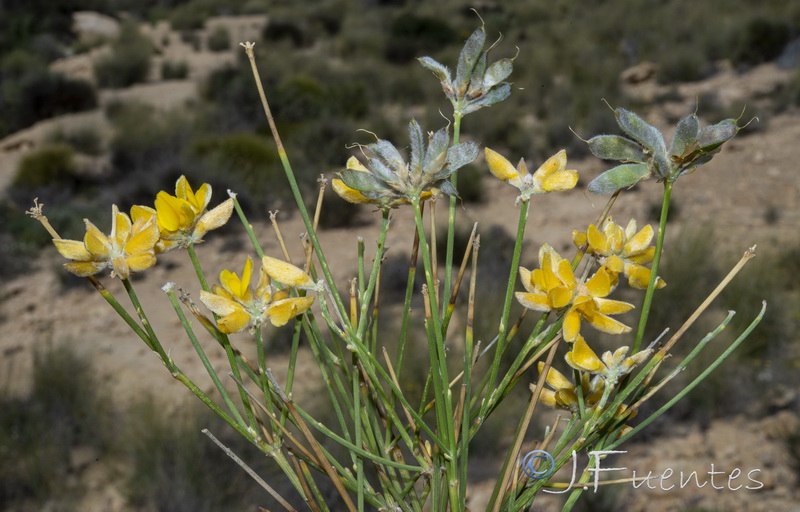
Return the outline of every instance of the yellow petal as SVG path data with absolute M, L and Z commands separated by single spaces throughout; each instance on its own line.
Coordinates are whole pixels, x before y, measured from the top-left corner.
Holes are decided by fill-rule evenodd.
M 193 194 L 191 188 L 185 175 L 181 175 L 176 182 L 175 196 L 179 198 L 187 199 L 190 194 L 193 198 Z
M 608 315 L 611 314 L 620 314 L 629 311 L 635 307 L 634 305 L 629 303 L 610 299 L 596 298 L 594 303 L 597 305 L 599 313 Z
M 299 268 L 287 262 L 267 256 L 262 257 L 262 265 L 266 271 L 270 278 L 284 285 L 305 288 L 314 288 L 315 284 L 309 275 Z
M 581 323 L 581 316 L 579 312 L 573 309 L 568 311 L 563 322 L 563 337 L 568 342 L 573 342 L 579 335 Z
M 561 372 L 551 366 L 545 380 L 553 389 L 569 389 L 573 387 L 571 381 L 564 376 Z M 545 363 L 540 361 L 537 366 L 539 372 L 541 373 L 545 367 Z
M 532 276 L 531 271 L 521 266 L 519 269 L 520 278 L 523 285 L 527 291 L 533 293 L 535 290 L 535 286 L 531 279 Z
M 520 304 L 525 307 L 537 311 L 550 311 L 554 308 L 551 307 L 547 296 L 533 293 L 516 292 L 515 295 Z
M 250 283 L 252 277 L 253 263 L 252 259 L 248 256 L 245 263 L 242 275 L 240 287 L 239 291 L 236 295 L 240 297 L 244 297 L 246 293 Z
M 113 218 L 111 234 L 109 238 L 112 238 L 119 248 L 124 245 L 130 236 L 132 225 L 130 218 L 124 213 L 119 212 L 116 205 L 113 205 Z
M 562 308 L 566 306 L 572 301 L 573 295 L 572 291 L 565 287 L 558 287 L 548 291 L 548 297 L 551 305 L 553 309 L 558 309 Z
M 547 389 L 542 389 L 539 398 L 539 402 L 546 406 L 551 408 L 555 408 L 557 404 L 556 403 L 555 392 Z
M 613 255 L 606 259 L 603 265 L 607 270 L 615 274 L 617 274 L 624 271 L 625 265 L 623 260 L 619 256 Z
M 631 328 L 612 318 L 601 314 L 596 314 L 587 319 L 592 326 L 601 331 L 611 334 L 622 334 L 631 331 Z
M 244 312 L 243 307 L 239 304 L 228 298 L 212 293 L 204 291 L 200 291 L 200 299 L 205 305 L 209 309 L 216 314 L 222 316 L 226 316 L 238 311 Z
M 592 297 L 606 297 L 611 291 L 611 279 L 607 272 L 598 270 L 585 284 L 587 290 L 588 290 Z
M 361 172 L 365 172 L 370 173 L 369 169 L 364 166 L 355 156 L 351 156 L 346 163 L 346 168 L 351 170 L 355 170 Z
M 151 267 L 156 264 L 156 259 L 152 251 L 148 252 L 142 252 L 125 258 L 128 266 L 131 272 L 138 272 Z
M 222 318 L 218 322 L 218 326 L 221 332 L 228 334 L 238 332 L 246 328 L 251 323 L 252 319 L 248 313 L 243 310 L 238 310 Z
M 99 259 L 107 259 L 111 249 L 111 243 L 108 237 L 99 230 L 94 224 L 87 220 L 85 221 L 87 231 L 84 240 L 84 244 L 87 250 L 95 257 Z
M 274 303 L 267 309 L 267 313 L 272 324 L 277 327 L 283 326 L 292 318 L 305 312 L 310 307 L 314 300 L 314 297 L 299 297 L 295 298 L 289 298 L 278 301 Z
M 575 187 L 578 181 L 578 171 L 570 170 L 568 171 L 562 171 L 551 174 L 542 180 L 542 188 L 547 192 L 569 190 Z
M 155 202 L 155 206 L 157 213 L 157 221 L 160 228 L 164 230 L 173 232 L 178 230 L 180 226 L 180 219 L 179 215 L 180 209 L 180 201 L 176 198 L 161 190 L 157 195 Z
M 646 247 L 645 249 L 636 253 L 630 253 L 626 259 L 632 263 L 643 264 L 649 263 L 653 260 L 655 253 L 655 247 Z
M 196 240 L 200 239 L 209 231 L 220 227 L 227 223 L 235 206 L 232 198 L 225 201 L 213 209 L 207 212 L 201 217 L 197 223 L 193 233 Z
M 628 278 L 629 283 L 631 287 L 639 289 L 645 289 L 648 287 L 651 275 L 651 270 L 640 265 L 633 264 L 625 265 L 625 273 Z M 661 288 L 667 284 L 660 278 L 658 278 L 656 288 Z
M 492 174 L 499 179 L 503 181 L 508 181 L 513 179 L 519 177 L 519 172 L 513 165 L 513 164 L 501 155 L 490 148 L 485 148 L 485 155 L 487 163 Z
M 586 371 L 594 373 L 605 369 L 605 365 L 596 354 L 588 345 L 582 336 L 578 335 L 573 344 L 573 349 L 564 356 L 569 365 L 578 370 Z
M 64 257 L 71 260 L 80 261 L 88 261 L 92 260 L 92 255 L 86 248 L 83 242 L 74 240 L 58 239 L 52 239 L 59 253 Z
M 574 274 L 571 267 L 571 263 L 567 260 L 561 259 L 557 267 L 558 276 L 561 282 L 565 286 L 570 289 L 574 289 L 576 282 Z
M 565 169 L 567 159 L 565 150 L 561 149 L 559 152 L 552 156 L 534 172 L 534 177 L 539 180 L 543 180 L 549 176 L 557 172 L 562 171 Z
M 583 246 L 587 241 L 587 237 L 586 233 L 574 230 L 572 233 L 573 239 L 574 244 L 579 247 Z
M 156 243 L 159 239 L 159 233 L 157 225 L 152 220 L 139 231 L 133 233 L 133 235 L 124 247 L 125 252 L 131 255 L 143 252 L 152 252 Z M 136 224 L 138 225 L 142 221 L 138 220 Z
M 606 237 L 594 224 L 590 224 L 587 231 L 587 237 L 591 251 L 598 254 L 607 255 L 608 253 L 608 243 Z
M 95 274 L 101 271 L 106 266 L 106 262 L 90 261 L 77 261 L 68 263 L 64 264 L 64 266 L 67 270 L 75 275 L 82 277 L 87 277 Z
M 131 220 L 135 223 L 140 219 L 144 219 L 146 220 L 157 215 L 155 209 L 146 206 L 138 205 L 134 205 L 131 209 Z
M 625 251 L 628 253 L 635 253 L 643 250 L 648 246 L 649 246 L 654 236 L 654 232 L 652 226 L 648 224 L 625 244 Z

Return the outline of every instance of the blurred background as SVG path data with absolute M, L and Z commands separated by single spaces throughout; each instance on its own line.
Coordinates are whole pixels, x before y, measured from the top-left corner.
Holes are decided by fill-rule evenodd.
M 0 21 L 0 333 L 0 509 L 24 511 L 120 510 L 165 511 L 255 510 L 274 503 L 198 432 L 203 426 L 225 432 L 206 411 L 164 398 L 135 382 L 163 372 L 145 352 L 118 346 L 137 343 L 82 281 L 63 272 L 46 231 L 23 214 L 35 196 L 47 205 L 46 214 L 64 238 L 82 237 L 86 216 L 107 230 L 109 205 L 151 204 L 158 190 L 171 191 L 178 176 L 186 173 L 192 184 L 211 183 L 218 203 L 229 188 L 237 191 L 246 213 L 265 220 L 267 210 L 285 209 L 291 223 L 291 202 L 240 41 L 255 41 L 257 58 L 270 103 L 302 188 L 314 199 L 317 177 L 343 167 L 352 143 L 372 140 L 360 128 L 404 146 L 410 116 L 430 131 L 445 125 L 450 108 L 436 79 L 415 60 L 425 54 L 453 67 L 464 40 L 483 21 L 496 58 L 515 56 L 510 99 L 464 118 L 462 136 L 511 156 L 537 162 L 566 147 L 573 168 L 600 173 L 604 164 L 591 159 L 581 138 L 619 131 L 606 103 L 634 110 L 665 131 L 696 109 L 703 122 L 758 116 L 712 164 L 687 179 L 685 195 L 677 195 L 671 214 L 677 225 L 661 274 L 668 283 L 651 318 L 653 339 L 664 326 L 678 327 L 749 244 L 759 242 L 759 256 L 722 297 L 717 308 L 686 336 L 696 340 L 715 326 L 726 309 L 738 310 L 728 340 L 747 325 L 765 297 L 770 302 L 767 317 L 744 348 L 630 448 L 644 468 L 728 461 L 728 469 L 763 466 L 767 484 L 761 494 L 699 491 L 693 494 L 608 491 L 588 501 L 587 510 L 653 510 L 784 510 L 796 501 L 800 472 L 798 305 L 800 285 L 800 152 L 800 3 L 775 0 L 640 1 L 492 0 L 477 1 L 323 0 L 308 2 L 257 0 L 1 0 Z M 526 394 L 520 393 L 476 441 L 475 455 L 488 462 L 470 477 L 491 484 L 496 451 L 505 447 Z M 493 204 L 510 200 L 478 162 L 460 172 L 459 190 L 466 207 L 492 213 Z M 512 236 L 500 221 L 484 225 L 483 280 L 488 296 L 510 258 Z M 336 200 L 327 200 L 321 228 L 333 234 L 370 228 L 370 212 Z M 636 188 L 620 214 L 639 215 L 640 224 L 657 221 L 659 201 L 657 185 Z M 240 231 L 226 227 L 207 257 L 212 268 L 233 268 L 231 257 L 247 249 Z M 543 230 L 559 228 L 562 249 L 568 247 L 571 229 L 586 230 L 564 206 Z M 277 470 L 232 434 L 225 440 L 265 475 L 277 475 Z M 387 272 L 386 302 L 396 302 L 406 274 Z M 165 259 L 153 282 L 188 266 L 174 257 Z M 534 235 L 524 265 L 533 267 L 540 235 Z M 492 331 L 491 307 L 476 328 Z M 407 261 L 402 252 L 389 254 L 400 267 Z M 687 383 L 700 371 L 688 371 L 678 381 Z M 276 352 L 286 350 L 274 333 Z

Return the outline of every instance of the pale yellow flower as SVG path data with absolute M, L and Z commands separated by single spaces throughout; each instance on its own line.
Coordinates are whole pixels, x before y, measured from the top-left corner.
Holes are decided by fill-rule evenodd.
M 241 331 L 248 327 L 260 325 L 268 321 L 275 326 L 284 326 L 290 319 L 307 311 L 314 301 L 314 297 L 290 297 L 287 289 L 277 290 L 271 285 L 270 277 L 283 284 L 300 287 L 314 287 L 311 278 L 300 269 L 288 263 L 264 256 L 257 286 L 254 291 L 250 285 L 253 269 L 252 259 L 248 257 L 243 270 L 241 278 L 235 273 L 224 269 L 219 275 L 221 286 L 213 285 L 211 292 L 200 291 L 200 299 L 209 309 L 219 316 L 218 327 L 224 333 L 232 333 Z
M 203 184 L 197 191 L 193 191 L 184 175 L 176 181 L 176 195 L 171 195 L 164 191 L 159 192 L 155 201 L 155 209 L 143 206 L 136 206 L 131 210 L 134 218 L 155 216 L 160 232 L 160 238 L 156 246 L 156 252 L 165 252 L 175 248 L 184 248 L 192 244 L 202 242 L 202 238 L 208 231 L 219 228 L 229 220 L 233 210 L 233 199 L 228 199 L 210 211 L 206 210 L 211 197 L 211 185 Z
M 158 228 L 153 218 L 140 218 L 132 223 L 129 216 L 119 211 L 117 205 L 112 205 L 112 228 L 109 236 L 105 235 L 93 224 L 88 219 L 84 220 L 86 227 L 86 233 L 83 241 L 60 239 L 52 240 L 62 256 L 73 261 L 64 265 L 67 270 L 76 275 L 84 277 L 93 275 L 108 267 L 112 269 L 111 276 L 127 279 L 131 272 L 137 272 L 152 267 L 155 263 L 154 247 L 158 239 Z
M 563 149 L 551 157 L 532 174 L 529 174 L 527 167 L 523 159 L 520 160 L 516 168 L 503 156 L 491 149 L 485 148 L 486 160 L 492 174 L 503 181 L 509 183 L 521 191 L 518 200 L 528 201 L 531 195 L 540 194 L 555 191 L 568 190 L 574 188 L 578 180 L 578 173 L 574 170 L 565 170 L 567 160 L 566 153 Z
M 646 289 L 649 283 L 651 271 L 642 265 L 649 263 L 654 259 L 655 247 L 649 246 L 655 234 L 651 225 L 647 225 L 641 230 L 637 232 L 637 223 L 633 218 L 625 229 L 610 218 L 605 221 L 602 232 L 593 224 L 589 225 L 586 233 L 573 230 L 573 239 L 576 245 L 580 247 L 587 243 L 587 253 L 595 256 L 601 264 L 615 274 L 624 273 L 630 285 L 635 288 Z M 657 278 L 656 288 L 661 288 L 667 284 L 661 278 Z
M 634 308 L 633 304 L 604 298 L 613 290 L 611 275 L 602 266 L 594 275 L 583 284 L 577 287 L 571 306 L 565 317 L 563 325 L 563 334 L 565 341 L 574 342 L 578 337 L 581 325 L 581 319 L 585 320 L 598 330 L 611 334 L 620 334 L 628 332 L 632 329 L 609 316 L 626 312 Z
M 652 350 L 648 349 L 640 351 L 630 357 L 626 357 L 629 349 L 626 345 L 612 352 L 607 350 L 600 359 L 579 334 L 570 351 L 565 354 L 565 359 L 570 366 L 578 370 L 601 375 L 608 380 L 617 381 L 619 377 L 624 376 L 650 356 Z
M 583 318 L 596 328 L 604 332 L 615 334 L 628 332 L 631 328 L 607 316 L 628 311 L 635 306 L 628 303 L 604 298 L 613 290 L 611 275 L 602 267 L 585 283 L 581 284 L 575 277 L 569 261 L 563 258 L 548 244 L 544 244 L 539 251 L 540 268 L 530 271 L 524 267 L 520 267 L 520 278 L 527 292 L 516 292 L 516 298 L 526 308 L 538 311 L 556 311 L 568 308 L 563 326 L 564 339 L 569 342 L 574 341 L 579 333 Z

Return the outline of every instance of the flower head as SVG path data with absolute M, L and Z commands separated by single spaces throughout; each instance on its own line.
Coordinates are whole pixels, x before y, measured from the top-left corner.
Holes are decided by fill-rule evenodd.
M 634 113 L 618 107 L 614 111 L 620 128 L 630 138 L 614 135 L 598 135 L 587 141 L 590 151 L 596 156 L 603 159 L 620 161 L 622 164 L 606 171 L 592 181 L 588 187 L 589 191 L 596 194 L 607 194 L 623 188 L 631 187 L 639 181 L 653 177 L 674 181 L 681 176 L 692 172 L 698 167 L 710 161 L 714 155 L 720 151 L 723 144 L 735 136 L 741 128 L 735 119 L 727 119 L 700 129 L 697 116 L 693 113 L 679 122 L 669 149 L 661 132 Z
M 143 206 L 135 206 L 132 210 L 132 217 L 136 218 L 155 217 L 160 231 L 160 238 L 156 246 L 156 252 L 165 252 L 175 248 L 185 247 L 202 241 L 203 236 L 210 230 L 218 228 L 225 224 L 231 216 L 233 209 L 233 199 L 228 199 L 210 211 L 206 210 L 211 197 L 211 188 L 210 184 L 204 184 L 194 192 L 184 175 L 176 181 L 176 192 L 174 196 L 164 191 L 158 192 L 155 203 L 155 209 Z
M 650 270 L 642 265 L 652 262 L 656 250 L 650 244 L 654 235 L 653 229 L 649 224 L 637 233 L 637 223 L 633 218 L 624 229 L 609 218 L 604 222 L 602 232 L 593 224 L 589 225 L 586 233 L 573 231 L 573 240 L 578 247 L 587 244 L 587 253 L 594 255 L 602 265 L 614 274 L 624 273 L 632 287 L 644 290 L 648 286 L 651 274 Z M 659 289 L 667 284 L 659 277 L 656 285 Z
M 565 359 L 570 366 L 580 371 L 601 375 L 607 380 L 615 382 L 649 357 L 652 350 L 648 349 L 640 351 L 630 357 L 626 357 L 629 350 L 627 346 L 620 347 L 615 352 L 606 351 L 601 358 L 589 347 L 582 336 L 578 335 L 570 352 L 565 353 Z
M 598 330 L 611 334 L 620 334 L 628 332 L 632 329 L 609 316 L 626 312 L 634 308 L 632 304 L 605 298 L 614 289 L 611 275 L 604 267 L 600 267 L 595 274 L 584 283 L 577 287 L 571 306 L 565 317 L 563 325 L 563 335 L 565 340 L 569 342 L 575 341 L 579 334 L 582 319 L 587 321 Z
M 232 333 L 241 331 L 248 327 L 263 324 L 268 320 L 274 326 L 283 326 L 292 318 L 305 312 L 314 301 L 314 297 L 290 297 L 287 289 L 277 290 L 271 285 L 271 278 L 284 285 L 306 288 L 314 286 L 310 277 L 300 269 L 288 263 L 265 256 L 262 260 L 257 287 L 253 290 L 250 285 L 253 271 L 253 263 L 251 258 L 247 257 L 241 277 L 235 273 L 227 270 L 221 272 L 219 278 L 221 286 L 215 284 L 210 292 L 200 291 L 200 299 L 210 310 L 221 317 L 218 322 L 219 329 L 224 333 Z
M 542 389 L 540 396 L 540 401 L 547 406 L 560 408 L 575 411 L 578 405 L 577 388 L 571 381 L 552 366 L 548 371 L 545 382 L 553 389 Z M 590 378 L 588 373 L 584 373 L 581 377 L 581 389 L 584 399 L 584 404 L 590 408 L 597 404 L 601 398 L 606 383 L 601 377 Z M 539 361 L 538 366 L 539 373 L 543 371 L 545 363 Z
M 488 54 L 491 47 L 484 50 L 487 34 L 482 26 L 475 30 L 466 42 L 460 54 L 457 66 L 455 79 L 451 76 L 450 69 L 430 57 L 422 57 L 418 59 L 422 66 L 431 71 L 440 81 L 444 92 L 453 105 L 456 114 L 462 116 L 484 107 L 490 106 L 504 100 L 510 95 L 511 85 L 503 81 L 512 73 L 514 58 L 505 58 L 488 65 Z
M 540 268 L 532 271 L 520 267 L 520 277 L 527 292 L 516 292 L 516 298 L 526 308 L 539 311 L 554 311 L 568 308 L 564 321 L 563 330 L 564 339 L 569 342 L 574 341 L 579 334 L 582 318 L 601 331 L 614 334 L 628 332 L 631 328 L 607 316 L 628 311 L 635 306 L 628 303 L 604 298 L 613 290 L 611 274 L 602 266 L 586 283 L 579 283 L 575 277 L 569 261 L 563 258 L 548 244 L 544 244 L 539 251 Z
M 84 220 L 86 227 L 86 233 L 83 241 L 60 239 L 53 240 L 57 249 L 64 257 L 73 261 L 64 265 L 67 270 L 76 275 L 84 277 L 93 275 L 108 267 L 112 269 L 111 276 L 127 279 L 131 272 L 142 271 L 155 265 L 154 247 L 158 239 L 158 228 L 153 218 L 139 218 L 132 222 L 129 216 L 119 211 L 117 205 L 112 205 L 112 226 L 110 234 L 106 236 L 93 224 L 88 219 Z
M 528 201 L 531 195 L 540 194 L 555 191 L 568 190 L 574 188 L 578 180 L 578 173 L 574 170 L 566 170 L 566 153 L 563 149 L 551 157 L 532 174 L 528 172 L 525 162 L 521 159 L 516 168 L 503 156 L 491 149 L 485 148 L 486 159 L 492 174 L 503 181 L 507 182 L 520 190 L 519 200 Z
M 422 129 L 413 119 L 409 124 L 409 133 L 411 141 L 411 150 L 410 161 L 406 162 L 396 147 L 389 142 L 381 139 L 365 147 L 368 151 L 366 166 L 353 157 L 347 162 L 347 168 L 339 173 L 339 179 L 334 179 L 332 184 L 335 191 L 344 199 L 353 203 L 372 203 L 384 208 L 391 208 L 429 197 L 438 191 L 448 195 L 457 196 L 457 192 L 449 180 L 452 173 L 475 159 L 478 153 L 478 146 L 471 142 L 467 142 L 449 146 L 449 136 L 446 129 L 442 129 L 430 135 L 426 144 Z

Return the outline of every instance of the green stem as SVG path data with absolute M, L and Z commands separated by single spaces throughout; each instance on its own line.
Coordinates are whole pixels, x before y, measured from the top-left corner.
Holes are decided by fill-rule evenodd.
M 457 198 L 451 196 L 449 199 L 447 240 L 445 260 L 446 262 L 444 286 L 441 303 L 442 303 L 442 317 L 446 315 L 447 299 L 450 297 L 452 285 L 452 267 L 454 256 L 454 246 Z M 452 146 L 458 145 L 460 138 L 460 132 L 462 116 L 459 112 L 454 112 L 454 129 Z M 450 180 L 453 186 L 457 190 L 457 173 L 452 173 Z
M 671 194 L 673 186 L 673 182 L 667 179 L 664 183 L 664 191 L 655 253 L 652 264 L 650 279 L 642 307 L 638 328 L 632 350 L 633 355 L 638 352 L 645 333 L 647 322 L 655 291 L 658 277 L 658 271 L 664 243 L 668 213 Z
M 230 196 L 234 202 L 234 207 L 240 220 L 243 225 L 254 248 L 259 258 L 263 258 L 264 254 L 263 250 L 253 230 L 252 226 L 247 219 L 235 193 L 229 191 Z
M 139 301 L 132 284 L 128 279 L 123 279 L 122 282 L 139 317 L 147 333 L 147 335 L 151 341 L 151 346 L 158 354 L 166 366 L 169 368 L 171 364 L 171 360 L 164 350 L 153 329 Z
M 192 264 L 202 288 L 205 291 L 209 291 L 209 287 L 195 250 L 194 244 L 189 244 L 187 247 L 187 251 L 191 260 Z

